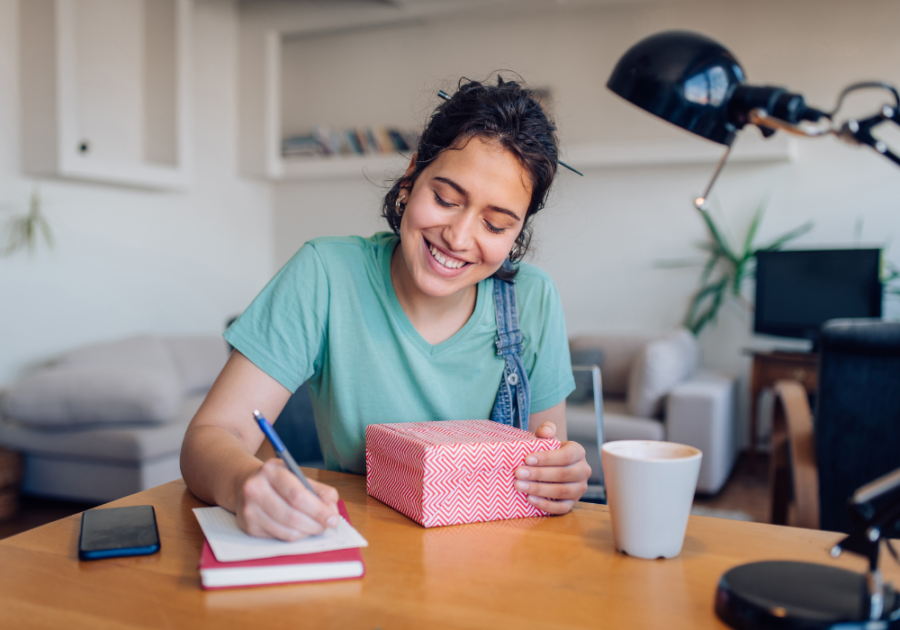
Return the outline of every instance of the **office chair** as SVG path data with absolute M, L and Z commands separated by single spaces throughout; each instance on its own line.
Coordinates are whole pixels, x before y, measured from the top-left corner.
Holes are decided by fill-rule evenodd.
M 900 322 L 843 319 L 829 321 L 821 329 L 816 413 L 813 421 L 804 391 L 797 381 L 776 382 L 771 466 L 772 496 L 772 522 L 849 533 L 851 524 L 847 507 L 849 498 L 857 488 L 900 467 Z

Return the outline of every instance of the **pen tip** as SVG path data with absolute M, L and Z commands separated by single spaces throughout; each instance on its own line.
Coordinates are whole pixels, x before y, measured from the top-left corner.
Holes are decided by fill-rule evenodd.
M 258 410 L 254 410 L 253 413 L 254 417 L 258 420 L 261 416 L 260 412 Z

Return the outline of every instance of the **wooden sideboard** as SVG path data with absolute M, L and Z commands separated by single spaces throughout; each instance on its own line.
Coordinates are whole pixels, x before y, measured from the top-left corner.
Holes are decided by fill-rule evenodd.
M 755 462 L 757 446 L 757 418 L 759 397 L 763 390 L 770 388 L 776 381 L 784 379 L 796 380 L 803 386 L 809 396 L 817 391 L 818 375 L 818 354 L 809 352 L 767 351 L 761 352 L 748 350 L 753 360 L 750 385 L 751 408 L 750 413 L 750 432 L 749 449 L 751 461 Z

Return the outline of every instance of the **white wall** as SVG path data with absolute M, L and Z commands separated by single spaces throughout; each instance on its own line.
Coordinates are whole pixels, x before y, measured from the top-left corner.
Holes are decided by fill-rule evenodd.
M 563 146 L 586 142 L 683 138 L 685 143 L 703 142 L 632 107 L 606 90 L 605 83 L 618 57 L 641 38 L 664 29 L 683 28 L 706 33 L 729 47 L 743 64 L 751 83 L 783 85 L 804 94 L 812 104 L 830 109 L 839 90 L 850 82 L 877 77 L 900 85 L 900 42 L 894 29 L 900 21 L 900 4 L 889 0 L 855 2 L 799 0 L 746 3 L 711 1 L 568 9 L 564 3 L 543 11 L 487 13 L 318 37 L 293 38 L 284 48 L 284 128 L 298 133 L 317 123 L 333 125 L 422 124 L 436 101 L 436 90 L 452 88 L 460 75 L 478 79 L 494 69 L 511 68 L 522 74 L 532 86 L 552 87 Z M 698 255 L 691 243 L 704 237 L 704 227 L 690 205 L 711 176 L 712 165 L 594 169 L 581 178 L 561 170 L 549 207 L 537 217 L 535 262 L 551 273 L 559 286 L 570 334 L 594 330 L 661 330 L 679 324 L 696 285 L 700 269 L 659 269 L 655 264 L 662 259 Z M 831 138 L 803 141 L 795 163 L 728 166 L 713 196 L 734 236 L 741 237 L 760 200 L 769 198 L 768 211 L 758 237 L 763 242 L 812 218 L 817 226 L 796 245 L 851 245 L 855 221 L 864 219 L 863 242 L 888 245 L 888 258 L 900 264 L 900 249 L 890 241 L 900 233 L 900 170 L 872 152 L 844 147 Z M 381 228 L 378 187 L 362 180 L 284 183 L 275 189 L 276 262 L 283 263 L 306 239 L 325 234 L 369 233 Z M 751 337 L 752 316 L 733 303 L 701 337 L 705 364 L 741 375 L 745 387 L 749 362 L 741 348 L 791 344 Z M 883 99 L 859 99 L 861 111 L 872 111 Z
M 31 189 L 38 185 L 57 244 L 52 251 L 41 245 L 33 255 L 24 252 L 0 260 L 0 385 L 13 381 L 32 365 L 59 352 L 86 343 L 144 332 L 167 334 L 221 333 L 226 317 L 243 310 L 273 273 L 271 194 L 267 184 L 244 180 L 237 175 L 237 99 L 238 13 L 235 1 L 196 0 L 192 26 L 194 179 L 186 192 L 174 193 L 30 178 L 21 171 L 19 119 L 18 0 L 0 0 L 0 223 L 26 211 Z

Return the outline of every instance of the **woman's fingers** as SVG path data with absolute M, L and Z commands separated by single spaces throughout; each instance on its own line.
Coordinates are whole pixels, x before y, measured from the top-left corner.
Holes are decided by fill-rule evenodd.
M 266 477 L 281 499 L 285 502 L 286 506 L 319 524 L 321 530 L 312 533 L 319 533 L 327 527 L 335 527 L 338 523 L 337 509 L 335 505 L 336 501 L 329 504 L 305 488 L 300 480 L 279 460 L 272 460 L 267 461 L 262 469 Z M 267 503 L 279 512 L 275 514 L 266 509 L 270 516 L 287 525 L 293 524 L 278 517 L 283 514 L 282 507 L 278 502 Z M 290 513 L 287 518 L 293 518 L 293 522 L 297 522 L 297 517 Z
M 574 502 L 581 498 L 587 489 L 587 482 L 591 474 L 591 469 L 585 460 L 584 448 L 576 442 L 565 442 L 560 449 L 530 454 L 526 460 L 527 465 L 518 467 L 515 472 L 516 477 L 515 486 L 517 490 L 526 494 L 530 503 L 550 514 L 563 514 L 570 510 Z
M 241 490 L 241 497 L 236 516 L 241 527 L 251 535 L 271 537 L 287 540 L 295 540 L 303 537 L 322 533 L 326 527 L 336 527 L 339 521 L 336 505 L 338 495 L 335 489 L 320 483 L 310 481 L 319 496 L 309 492 L 295 476 L 279 460 L 270 460 L 243 483 Z
M 586 463 L 584 448 L 576 442 L 564 442 L 560 449 L 533 453 L 526 457 L 526 465 L 516 469 L 516 477 L 520 479 L 559 482 L 570 482 L 589 479 L 591 472 L 590 466 Z
M 584 481 L 573 483 L 547 483 L 527 482 L 519 480 L 514 483 L 517 490 L 526 494 L 552 499 L 559 500 L 567 499 L 574 500 L 578 500 L 583 495 L 587 488 L 587 483 Z
M 561 500 L 559 501 L 546 499 L 538 496 L 528 495 L 528 501 L 534 506 L 550 514 L 557 515 L 565 514 L 571 510 L 574 504 L 574 500 Z
M 265 511 L 260 503 L 251 502 L 246 504 L 236 515 L 239 524 L 244 531 L 253 536 L 292 541 L 311 535 L 294 528 L 286 526 L 276 521 Z
M 531 466 L 564 466 L 572 464 L 584 459 L 585 455 L 584 449 L 579 443 L 572 441 L 563 442 L 559 449 L 540 451 L 528 454 L 525 459 L 525 464 Z
M 535 434 L 538 437 L 544 439 L 551 439 L 555 437 L 557 429 L 555 424 L 549 421 L 545 421 L 536 429 Z
M 321 500 L 326 504 L 333 507 L 335 513 L 337 513 L 337 509 L 336 505 L 339 499 L 338 491 L 335 488 L 311 479 L 307 479 L 315 490 Z

